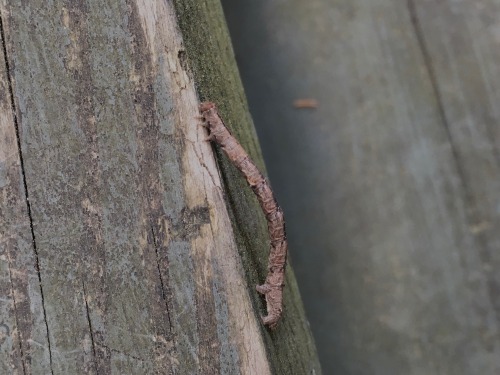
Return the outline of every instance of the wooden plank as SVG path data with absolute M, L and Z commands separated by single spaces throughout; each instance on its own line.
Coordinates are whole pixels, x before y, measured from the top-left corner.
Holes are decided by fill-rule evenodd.
M 426 52 L 428 68 L 432 74 L 436 91 L 461 180 L 469 230 L 473 235 L 483 263 L 495 314 L 496 320 L 500 322 L 500 299 L 493 298 L 500 288 L 500 275 L 494 271 L 500 263 L 500 237 L 495 229 L 500 227 L 500 125 L 500 110 L 498 106 L 500 99 L 500 52 L 498 48 L 500 41 L 500 4 L 496 1 L 484 1 L 480 3 L 454 2 L 431 3 L 416 1 L 413 7 L 415 27 L 420 36 L 422 47 Z
M 178 55 L 186 64 L 190 62 L 201 98 L 214 100 L 222 110 L 224 118 L 233 129 L 254 159 L 262 166 L 262 160 L 254 129 L 247 110 L 243 92 L 236 67 L 221 8 L 218 1 L 199 2 L 185 1 L 175 2 L 180 25 L 187 49 Z M 232 220 L 248 283 L 251 287 L 261 282 L 267 272 L 268 238 L 266 224 L 254 195 L 248 188 L 238 172 L 223 156 L 219 161 L 228 195 L 225 203 L 231 207 Z M 314 344 L 301 302 L 293 271 L 290 267 L 287 274 L 287 289 L 285 293 L 286 316 L 278 331 L 271 333 L 264 331 L 265 342 L 273 372 L 288 373 L 295 371 L 317 373 L 321 372 Z M 264 309 L 262 301 L 256 293 L 250 293 L 254 306 Z M 204 30 L 212 30 L 209 39 Z
M 173 10 L 164 1 L 138 2 L 105 1 L 75 2 L 56 1 L 51 3 L 39 0 L 27 3 L 7 2 L 1 8 L 26 178 L 32 209 L 32 220 L 43 291 L 51 359 L 42 363 L 54 374 L 103 373 L 220 373 L 266 374 L 271 372 L 262 335 L 264 331 L 252 306 L 250 296 L 255 299 L 253 288 L 249 292 L 232 232 L 221 183 L 210 146 L 202 142 L 203 130 L 196 126 L 197 102 L 193 81 L 186 69 L 185 54 Z M 311 338 L 302 317 L 296 286 L 292 284 L 294 299 L 288 297 L 289 321 L 284 327 L 299 323 L 299 334 Z M 306 367 L 315 366 L 313 344 L 308 342 L 302 358 L 294 360 Z M 290 338 L 275 345 L 285 354 L 285 345 L 296 336 L 283 330 L 277 335 Z M 264 223 L 256 210 L 246 212 L 246 221 Z M 302 344 L 296 344 L 281 361 L 300 353 Z M 260 231 L 258 244 L 265 245 L 265 229 Z M 259 251 L 267 253 L 267 244 Z M 266 344 L 272 339 L 266 332 Z M 283 363 L 271 365 L 279 369 Z M 260 262 L 265 269 L 265 257 Z
M 43 302 L 37 269 L 37 262 L 30 225 L 29 208 L 24 184 L 16 133 L 16 127 L 7 67 L 5 63 L 4 48 L 0 52 L 0 195 L 0 322 L 0 372 L 5 374 L 50 373 L 50 356 L 43 307 Z M 3 34 L 1 39 L 3 47 Z
M 350 374 L 474 374 L 497 373 L 500 348 L 497 283 L 499 236 L 498 186 L 498 68 L 498 2 L 416 1 L 419 19 L 431 57 L 441 97 L 437 97 L 434 80 L 414 26 L 411 3 L 390 0 L 354 1 L 297 0 L 284 2 L 224 1 L 226 12 L 250 104 L 270 170 L 270 177 L 286 214 L 292 255 L 325 373 Z M 293 99 L 313 96 L 320 104 L 315 111 L 300 111 L 292 108 Z
M 463 368 L 465 372 L 474 374 L 495 373 L 500 371 L 498 360 L 500 353 L 500 299 L 498 295 L 500 288 L 500 274 L 496 271 L 500 266 L 500 209 L 500 111 L 498 107 L 500 100 L 500 69 L 498 65 L 500 54 L 498 47 L 500 43 L 500 2 L 492 0 L 476 3 L 447 1 L 438 3 L 415 1 L 409 2 L 414 24 L 432 81 L 443 124 L 446 129 L 456 166 L 464 207 L 465 222 L 471 237 L 468 252 L 462 255 L 464 272 L 466 278 L 470 313 L 465 316 L 467 320 L 466 331 L 468 344 L 456 351 L 459 356 L 456 365 Z
M 201 99 L 214 101 L 218 104 L 219 112 L 227 125 L 242 144 L 259 167 L 264 170 L 264 164 L 252 120 L 249 115 L 244 92 L 235 61 L 234 54 L 219 0 L 174 0 L 179 20 L 179 25 L 183 35 L 187 54 Z M 252 286 L 262 283 L 267 273 L 268 241 L 267 225 L 254 194 L 246 185 L 238 170 L 220 153 L 216 151 L 227 194 L 227 200 L 248 285 Z M 292 267 L 287 267 L 284 295 L 285 314 L 277 330 L 273 332 L 263 331 L 266 347 L 273 373 L 282 374 L 318 374 L 322 372 L 317 357 L 315 345 L 305 313 Z M 250 293 L 254 306 L 263 313 L 265 309 L 262 298 L 254 293 Z M 207 30 L 212 34 L 207 38 Z M 251 60 L 258 59 L 254 55 Z M 258 212 L 257 216 L 250 214 Z
M 20 338 L 17 330 L 15 297 L 12 284 L 11 257 L 15 252 L 12 248 L 19 247 L 11 234 L 16 232 L 15 228 L 19 225 L 19 231 L 29 238 L 30 233 L 24 193 L 22 186 L 22 177 L 18 150 L 16 140 L 15 127 L 11 105 L 10 95 L 4 55 L 2 48 L 0 55 L 2 62 L 0 66 L 0 90 L 1 94 L 0 117 L 0 293 L 2 297 L 0 301 L 0 313 L 3 319 L 0 328 L 0 372 L 5 373 L 12 372 L 18 374 L 22 373 Z M 15 249 L 19 253 L 23 251 L 19 249 Z M 25 251 L 31 251 L 30 246 Z M 13 216 L 17 212 L 18 217 Z M 21 217 L 20 213 L 25 213 Z

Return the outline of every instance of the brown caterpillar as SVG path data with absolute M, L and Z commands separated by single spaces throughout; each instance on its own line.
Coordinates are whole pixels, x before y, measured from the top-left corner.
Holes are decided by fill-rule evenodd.
M 267 307 L 267 316 L 262 317 L 263 323 L 271 328 L 275 328 L 282 314 L 283 293 L 285 270 L 288 249 L 283 211 L 279 206 L 267 181 L 249 157 L 247 153 L 226 127 L 217 112 L 215 104 L 210 102 L 203 102 L 199 108 L 202 116 L 203 126 L 207 128 L 209 132 L 207 140 L 216 142 L 222 149 L 235 166 L 239 169 L 256 195 L 267 220 L 271 246 L 268 264 L 268 272 L 264 285 L 256 285 L 256 290 L 265 296 Z

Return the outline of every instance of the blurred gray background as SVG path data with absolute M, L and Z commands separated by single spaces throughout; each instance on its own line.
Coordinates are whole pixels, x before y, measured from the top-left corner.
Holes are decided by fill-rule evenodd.
M 500 374 L 500 107 L 500 2 L 496 0 L 467 1 L 333 0 L 222 0 L 234 48 L 273 187 L 286 214 L 292 259 L 325 374 Z M 294 100 L 308 97 L 317 101 L 317 108 L 294 108 Z

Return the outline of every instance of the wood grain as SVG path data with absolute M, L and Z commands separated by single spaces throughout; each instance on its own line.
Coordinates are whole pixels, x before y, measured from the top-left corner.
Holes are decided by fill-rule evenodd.
M 198 101 L 176 15 L 170 4 L 162 1 L 107 1 L 79 2 L 61 1 L 3 2 L 0 9 L 9 71 L 1 70 L 3 84 L 11 80 L 20 147 L 18 151 L 9 96 L 2 99 L 2 132 L 8 132 L 2 141 L 9 145 L 1 160 L 9 161 L 8 191 L 16 199 L 1 198 L 7 213 L 22 208 L 14 223 L 4 223 L 9 256 L 2 258 L 2 289 L 9 296 L 2 311 L 11 330 L 2 347 L 2 356 L 20 372 L 23 363 L 33 373 L 73 374 L 86 373 L 217 373 L 268 374 L 284 365 L 267 359 L 272 338 L 262 330 L 250 294 L 233 229 L 228 211 L 221 180 L 210 146 L 202 142 L 203 132 L 195 122 Z M 306 327 L 295 284 L 291 281 L 297 307 L 290 298 L 289 325 Z M 317 365 L 308 329 L 297 328 L 306 339 L 303 360 L 295 358 L 305 369 Z M 265 223 L 255 209 L 247 212 L 245 220 Z M 30 299 L 18 299 L 16 290 L 28 287 L 31 282 Z M 21 266 L 28 269 L 19 281 L 7 277 Z M 25 304 L 20 322 L 14 301 Z M 20 227 L 24 237 L 13 236 L 13 229 Z M 26 205 L 27 194 L 32 212 L 28 215 Z M 26 330 L 16 338 L 16 327 Z M 15 253 L 20 265 L 8 258 Z M 23 192 L 22 175 L 29 191 Z M 295 355 L 291 350 L 280 361 Z
M 11 87 L 3 47 L 0 51 L 0 219 L 0 339 L 0 372 L 7 374 L 50 373 L 50 353 L 45 321 L 44 306 L 37 268 L 38 260 L 32 239 L 31 221 L 24 181 L 16 132 L 17 124 L 12 105 Z
M 175 0 L 174 4 L 179 16 L 179 26 L 183 35 L 187 55 L 196 57 L 189 60 L 193 75 L 197 83 L 201 100 L 212 100 L 217 103 L 219 112 L 233 135 L 237 138 L 261 171 L 266 171 L 252 121 L 250 117 L 235 60 L 234 54 L 219 0 Z M 265 218 L 260 209 L 258 200 L 242 178 L 239 171 L 219 150 L 215 150 L 225 189 L 225 197 L 229 210 L 237 243 L 247 279 L 247 285 L 257 285 L 266 277 L 268 253 L 268 231 Z M 311 332 L 309 323 L 305 316 L 302 300 L 292 267 L 288 267 L 285 274 L 284 305 L 287 311 L 278 328 L 271 332 L 264 330 L 263 335 L 272 372 L 279 374 L 320 374 L 321 369 L 316 352 L 316 348 Z M 265 310 L 264 301 L 258 294 L 251 292 L 252 303 L 262 315 Z M 213 38 L 206 38 L 207 30 L 213 32 Z M 258 218 L 254 217 L 254 213 L 258 213 Z

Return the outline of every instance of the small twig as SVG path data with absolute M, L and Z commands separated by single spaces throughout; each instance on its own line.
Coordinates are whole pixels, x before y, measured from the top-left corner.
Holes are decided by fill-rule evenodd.
M 200 104 L 200 111 L 202 115 L 203 125 L 210 131 L 207 140 L 216 142 L 222 149 L 235 166 L 239 169 L 256 195 L 267 220 L 271 246 L 269 258 L 268 273 L 264 284 L 256 286 L 257 291 L 265 296 L 267 307 L 267 316 L 262 317 L 263 323 L 271 328 L 275 328 L 282 314 L 282 310 L 284 279 L 288 245 L 287 244 L 283 211 L 279 206 L 267 181 L 243 148 L 226 127 L 218 114 L 214 103 L 207 102 Z
M 314 109 L 318 108 L 319 104 L 317 100 L 313 98 L 300 98 L 302 99 L 297 99 L 293 101 L 293 106 L 298 109 Z

